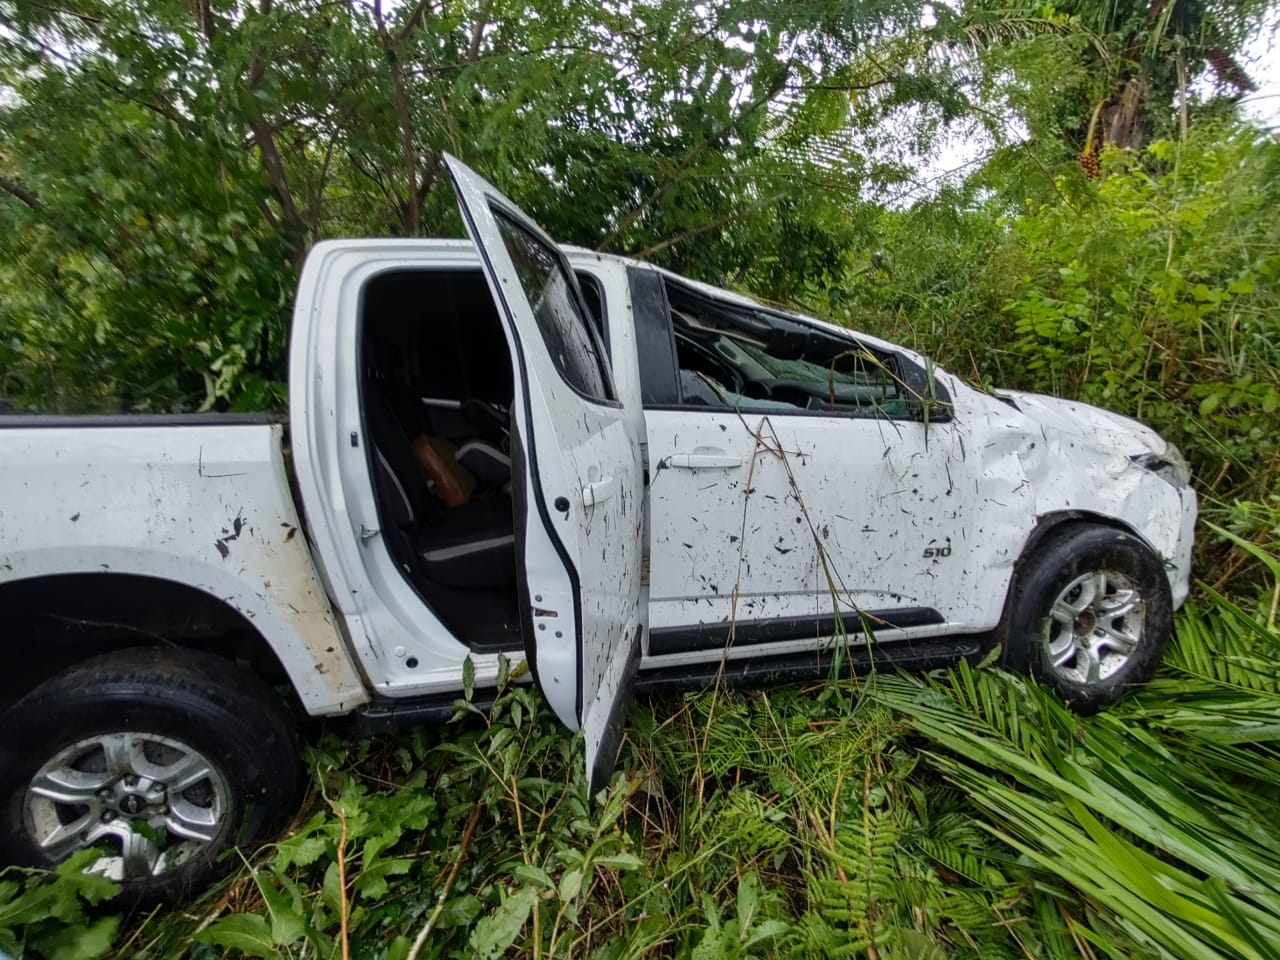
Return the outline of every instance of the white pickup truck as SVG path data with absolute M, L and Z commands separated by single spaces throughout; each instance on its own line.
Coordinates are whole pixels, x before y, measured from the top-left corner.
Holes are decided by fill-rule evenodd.
M 559 247 L 494 189 L 453 158 L 448 162 L 471 240 L 353 240 L 319 243 L 300 277 L 291 343 L 289 416 L 7 417 L 0 421 L 0 610 L 7 667 L 0 689 L 0 857 L 46 865 L 88 846 L 104 848 L 100 868 L 140 897 L 171 895 L 204 881 L 228 846 L 261 837 L 295 801 L 297 719 L 352 715 L 366 732 L 449 716 L 469 659 L 480 701 L 496 681 L 500 657 L 525 658 L 554 713 L 582 736 L 591 790 L 607 782 L 633 688 L 812 678 L 833 663 L 934 665 L 1001 643 L 1006 664 L 1036 674 L 1079 708 L 1091 710 L 1151 675 L 1187 590 L 1196 499 L 1179 452 L 1142 425 L 1092 407 L 1036 395 L 980 393 L 910 351 L 629 260 Z

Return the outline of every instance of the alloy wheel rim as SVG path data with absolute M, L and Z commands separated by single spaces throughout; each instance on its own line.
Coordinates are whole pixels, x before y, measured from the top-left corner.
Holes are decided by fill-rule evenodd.
M 217 841 L 222 835 L 230 809 L 230 791 L 223 774 L 203 754 L 180 740 L 139 732 L 111 732 L 80 739 L 56 753 L 33 774 L 26 791 L 24 810 L 27 828 L 35 844 L 55 863 L 82 849 L 99 848 L 105 853 L 90 870 L 118 881 L 152 878 L 171 871 Z
M 1125 666 L 1142 643 L 1144 632 L 1145 600 L 1135 580 L 1129 575 L 1111 570 L 1095 570 L 1075 578 L 1061 590 L 1052 604 L 1043 624 L 1041 639 L 1046 666 L 1058 677 L 1078 685 L 1091 685 L 1107 679 Z

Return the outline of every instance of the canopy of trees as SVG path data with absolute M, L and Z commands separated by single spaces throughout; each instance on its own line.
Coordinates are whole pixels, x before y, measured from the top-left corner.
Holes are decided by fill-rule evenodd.
M 329 235 L 446 235 L 459 229 L 437 158 L 448 149 L 482 170 L 563 240 L 657 259 L 684 271 L 808 304 L 842 296 L 859 248 L 881 246 L 882 207 L 909 188 L 916 160 L 943 130 L 987 131 L 998 146 L 1020 125 L 1031 140 L 995 153 L 976 173 L 1018 210 L 1029 194 L 1043 199 L 1071 157 L 1176 131 L 1188 113 L 1230 113 L 1223 99 L 1187 107 L 1187 82 L 1207 70 L 1225 99 L 1250 84 L 1233 59 L 1261 0 L 998 6 L 974 0 L 958 10 L 909 0 L 815 0 L 785 5 L 756 0 L 593 2 L 478 0 L 4 0 L 0 10 L 0 398 L 50 409 L 247 408 L 281 403 L 287 316 L 294 275 L 310 244 Z

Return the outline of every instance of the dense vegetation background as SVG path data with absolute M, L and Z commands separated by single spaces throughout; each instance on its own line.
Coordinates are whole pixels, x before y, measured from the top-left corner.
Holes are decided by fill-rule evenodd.
M 566 242 L 632 254 L 914 346 L 973 382 L 1054 391 L 1143 418 L 1185 449 L 1204 501 L 1197 591 L 1160 679 L 1101 718 L 1075 718 L 1032 684 L 989 669 L 743 695 L 720 691 L 637 707 L 620 774 L 606 802 L 588 798 L 568 741 L 526 688 L 510 688 L 488 719 L 369 746 L 327 741 L 312 753 L 315 792 L 292 832 L 191 908 L 126 919 L 99 907 L 103 883 L 79 876 L 0 878 L 0 950 L 52 958 L 101 956 L 533 956 L 1274 957 L 1280 955 L 1280 663 L 1275 622 L 1280 589 L 1280 373 L 1280 141 L 1238 117 L 1238 99 L 1254 86 L 1237 55 L 1265 13 L 1265 0 L 1007 2 L 622 0 L 0 0 L 0 404 L 43 411 L 249 409 L 282 405 L 291 290 L 309 245 L 327 236 L 459 234 L 440 151 L 461 155 Z M 990 144 L 961 177 L 925 184 L 956 139 Z

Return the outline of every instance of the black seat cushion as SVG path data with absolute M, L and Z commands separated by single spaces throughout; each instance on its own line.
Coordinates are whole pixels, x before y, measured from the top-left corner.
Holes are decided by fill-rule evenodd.
M 474 500 L 455 509 L 444 511 L 443 518 L 420 531 L 417 542 L 419 565 L 423 575 L 435 583 L 467 588 L 510 586 L 515 584 L 516 568 L 512 503 L 509 497 L 500 495 Z

